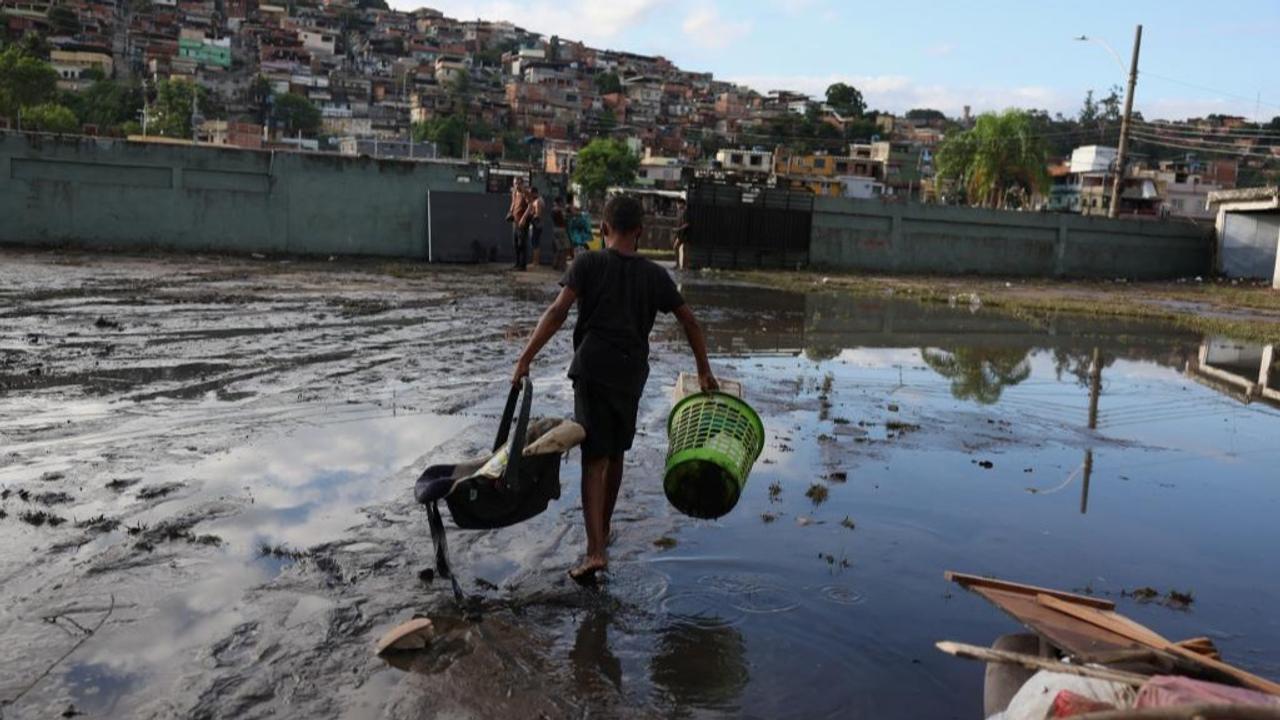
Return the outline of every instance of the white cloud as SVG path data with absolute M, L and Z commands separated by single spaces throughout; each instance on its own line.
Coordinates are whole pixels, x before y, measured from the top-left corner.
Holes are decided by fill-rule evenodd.
M 961 115 L 966 104 L 976 113 L 1002 110 L 1010 107 L 1046 110 L 1071 116 L 1079 110 L 1084 92 L 1044 86 L 988 86 L 966 87 L 919 83 L 907 76 L 895 75 L 860 76 L 854 75 L 827 74 L 823 75 L 741 75 L 729 77 L 731 81 L 764 92 L 777 89 L 797 90 L 822 99 L 828 86 L 837 82 L 846 82 L 862 91 L 868 108 L 900 113 L 913 108 L 934 108 L 953 116 Z M 1182 98 L 1174 97 L 1144 98 L 1140 87 L 1134 108 L 1148 119 L 1196 117 L 1214 113 L 1238 114 L 1253 117 L 1253 103 L 1217 98 Z
M 703 48 L 718 49 L 726 47 L 749 34 L 751 30 L 751 23 L 746 20 L 733 20 L 724 18 L 715 4 L 706 3 L 696 7 L 687 14 L 682 24 L 681 28 L 688 41 Z
M 925 53 L 932 57 L 941 57 L 949 55 L 955 50 L 955 45 L 950 43 L 942 43 L 926 48 Z
M 505 0 L 389 0 L 392 7 L 406 12 L 421 7 L 432 7 L 451 17 L 467 20 L 472 19 L 503 20 L 512 22 L 528 30 L 546 35 L 555 34 L 569 39 L 582 41 L 592 44 L 617 43 L 626 32 L 644 21 L 651 13 L 672 0 L 610 0 L 603 2 L 588 0 L 527 0 L 521 3 Z

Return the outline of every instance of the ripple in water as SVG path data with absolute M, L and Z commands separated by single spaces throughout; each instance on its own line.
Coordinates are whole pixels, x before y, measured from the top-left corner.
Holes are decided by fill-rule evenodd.
M 849 587 L 838 585 L 828 585 L 818 588 L 817 592 L 819 597 L 824 600 L 835 604 L 844 605 L 854 605 L 862 603 L 865 599 L 865 596 Z
M 737 608 L 722 594 L 707 591 L 695 590 L 672 594 L 663 599 L 661 605 L 662 612 L 676 621 L 704 627 L 725 627 L 739 625 L 745 618 L 743 612 Z
M 788 612 L 798 607 L 800 603 L 795 592 L 772 583 L 768 576 L 743 573 L 727 575 L 707 575 L 699 578 L 699 583 L 718 593 L 727 596 L 730 606 L 747 613 L 759 614 Z

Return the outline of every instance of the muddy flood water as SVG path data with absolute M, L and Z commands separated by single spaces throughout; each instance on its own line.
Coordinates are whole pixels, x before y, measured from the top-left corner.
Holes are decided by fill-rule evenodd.
M 987 311 L 965 297 L 950 306 L 729 285 L 702 274 L 679 279 L 708 330 L 717 374 L 740 380 L 767 427 L 767 445 L 735 510 L 720 521 L 692 521 L 670 508 L 660 488 L 667 412 L 676 374 L 693 366 L 675 323 L 662 317 L 655 330 L 653 370 L 615 521 L 612 572 L 600 590 L 583 590 L 564 577 L 585 543 L 578 507 L 577 452 L 562 468 L 563 498 L 526 525 L 490 532 L 450 531 L 451 556 L 464 588 L 481 597 L 482 619 L 472 622 L 454 607 L 446 582 L 418 578 L 433 563 L 425 513 L 412 500 L 411 485 L 426 465 L 475 457 L 491 440 L 516 352 L 555 288 L 554 275 L 479 269 L 182 257 L 151 258 L 0 251 L 0 664 L 0 717 L 167 717 L 456 718 L 529 717 L 976 718 L 982 713 L 982 665 L 937 653 L 939 639 L 985 644 L 1018 626 L 987 603 L 942 580 L 949 569 L 1109 596 L 1120 610 L 1171 638 L 1210 635 L 1227 659 L 1263 676 L 1280 677 L 1280 579 L 1272 552 L 1280 543 L 1280 410 L 1242 396 L 1234 379 L 1280 385 L 1280 353 L 1171 326 L 1071 317 L 1020 319 Z M 534 367 L 535 415 L 570 415 L 569 332 L 562 332 Z M 378 636 L 416 613 L 433 617 L 441 634 L 432 649 L 397 669 L 372 656 Z M 1190 606 L 1128 596 L 1141 587 L 1192 593 Z

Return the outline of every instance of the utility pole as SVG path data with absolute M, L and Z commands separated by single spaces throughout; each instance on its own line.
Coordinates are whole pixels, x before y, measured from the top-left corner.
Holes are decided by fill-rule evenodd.
M 1110 202 L 1108 217 L 1114 218 L 1118 217 L 1120 197 L 1122 189 L 1127 159 L 1128 143 L 1133 101 L 1138 71 L 1138 65 L 1142 33 L 1142 24 L 1136 27 L 1126 93 L 1125 104 L 1118 149 L 1117 160 L 1117 170 Z

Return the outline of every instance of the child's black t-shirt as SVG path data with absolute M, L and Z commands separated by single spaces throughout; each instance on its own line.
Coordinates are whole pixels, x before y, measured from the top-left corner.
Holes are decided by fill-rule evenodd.
M 577 296 L 578 316 L 574 332 L 574 355 L 568 374 L 571 379 L 593 382 L 639 398 L 648 377 L 649 337 L 657 312 L 672 312 L 685 303 L 669 273 L 650 259 L 606 249 L 578 255 L 559 283 L 573 290 Z

